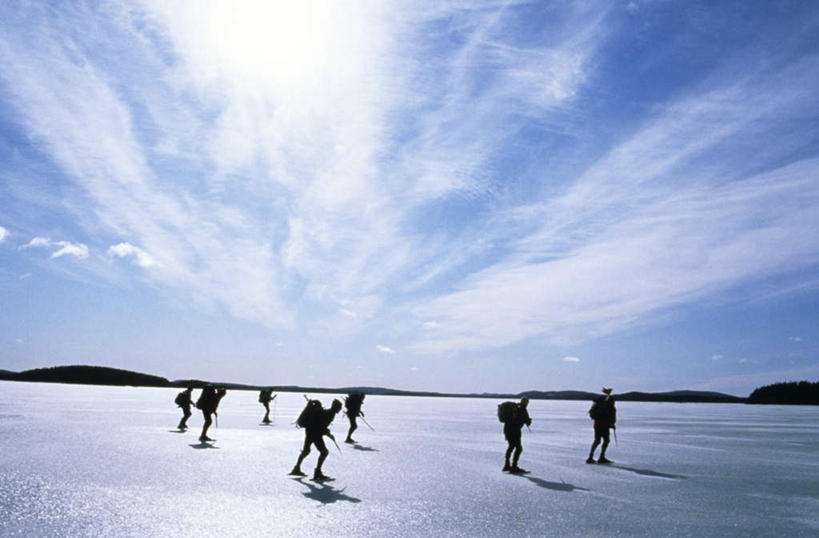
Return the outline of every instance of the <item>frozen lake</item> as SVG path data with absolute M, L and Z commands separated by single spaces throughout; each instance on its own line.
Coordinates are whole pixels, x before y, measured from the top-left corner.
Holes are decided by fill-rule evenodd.
M 609 450 L 614 466 L 585 465 L 592 434 L 586 402 L 532 401 L 529 409 L 534 421 L 531 432 L 525 432 L 521 465 L 532 473 L 515 477 L 501 472 L 505 443 L 495 415 L 496 400 L 368 397 L 363 408 L 375 432 L 360 424 L 357 450 L 342 444 L 343 456 L 333 446 L 324 471 L 337 479 L 326 485 L 288 477 L 304 435 L 291 424 L 305 403 L 300 394 L 279 394 L 273 426 L 260 426 L 261 410 L 256 393 L 231 391 L 222 402 L 214 448 L 202 448 L 197 439 L 202 420 L 198 410 L 191 419 L 189 433 L 173 433 L 180 415 L 173 402 L 177 389 L 119 388 L 0 382 L 0 535 L 43 536 L 335 536 L 818 536 L 819 528 L 819 408 L 772 406 L 618 403 L 618 445 Z M 331 428 L 341 441 L 347 419 L 340 415 Z M 315 452 L 305 461 L 304 470 L 313 471 Z M 319 394 L 326 406 L 332 397 Z

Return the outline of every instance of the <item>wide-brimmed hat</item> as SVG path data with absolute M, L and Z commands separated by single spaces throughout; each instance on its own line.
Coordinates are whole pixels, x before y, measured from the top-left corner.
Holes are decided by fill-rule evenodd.
M 607 394 L 611 394 L 611 393 L 613 389 L 610 387 L 603 387 L 602 390 L 603 393 Z

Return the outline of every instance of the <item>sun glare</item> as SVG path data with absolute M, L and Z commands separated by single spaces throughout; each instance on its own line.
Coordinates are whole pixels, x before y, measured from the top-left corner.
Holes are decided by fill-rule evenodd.
M 213 45 L 223 69 L 245 77 L 271 79 L 278 83 L 293 83 L 311 77 L 325 65 L 332 50 L 334 27 L 326 9 L 313 2 L 283 2 L 251 1 L 250 2 L 220 3 L 211 11 L 209 19 L 209 39 Z

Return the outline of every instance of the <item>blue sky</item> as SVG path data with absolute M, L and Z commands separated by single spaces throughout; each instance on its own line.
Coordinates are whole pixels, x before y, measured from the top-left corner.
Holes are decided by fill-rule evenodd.
M 334 3 L 136 2 L 124 7 L 93 3 L 4 3 L 0 12 L 0 368 L 17 369 L 68 363 L 104 364 L 177 377 L 196 376 L 248 382 L 337 386 L 356 384 L 457 391 L 515 391 L 527 389 L 713 389 L 743 394 L 763 383 L 819 376 L 819 9 L 812 2 L 631 2 Z

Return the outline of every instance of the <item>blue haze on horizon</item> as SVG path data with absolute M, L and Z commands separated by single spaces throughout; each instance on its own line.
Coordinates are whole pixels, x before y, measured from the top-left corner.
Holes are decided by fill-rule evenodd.
M 135 369 L 172 378 L 197 377 L 246 382 L 332 386 L 369 385 L 444 391 L 596 390 L 603 384 L 622 390 L 706 389 L 742 394 L 776 380 L 819 379 L 819 4 L 811 2 L 679 2 L 634 0 L 602 2 L 337 3 L 333 2 L 134 2 L 121 7 L 93 2 L 7 2 L 0 9 L 0 370 L 83 363 Z

